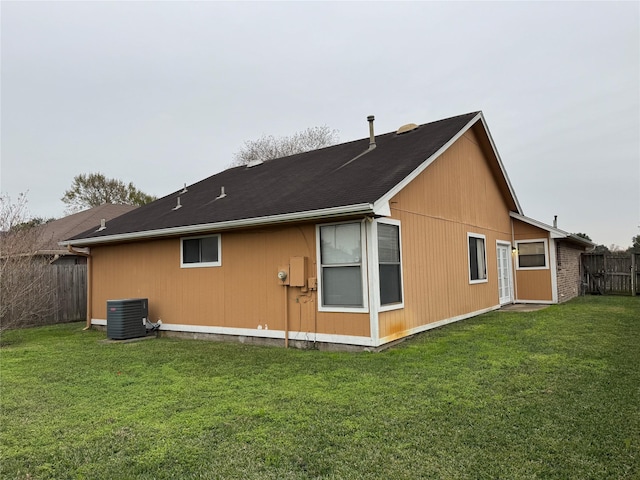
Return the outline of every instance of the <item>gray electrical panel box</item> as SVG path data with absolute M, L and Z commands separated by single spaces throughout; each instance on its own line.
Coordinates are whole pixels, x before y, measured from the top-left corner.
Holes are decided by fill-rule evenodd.
M 119 340 L 143 337 L 146 335 L 146 328 L 145 323 L 148 316 L 148 299 L 123 299 L 119 300 L 107 300 L 107 337 L 110 339 Z

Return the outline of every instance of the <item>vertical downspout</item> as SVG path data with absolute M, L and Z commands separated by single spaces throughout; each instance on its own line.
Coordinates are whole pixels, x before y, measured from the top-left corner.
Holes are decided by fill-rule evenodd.
M 89 254 L 87 257 L 87 312 L 86 325 L 84 329 L 85 330 L 91 329 L 92 307 L 92 258 Z

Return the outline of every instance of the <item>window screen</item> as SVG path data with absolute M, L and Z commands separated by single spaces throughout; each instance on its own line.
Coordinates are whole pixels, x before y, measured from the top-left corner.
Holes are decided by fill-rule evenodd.
M 469 245 L 469 258 L 470 280 L 473 281 L 487 280 L 486 263 L 486 259 L 485 242 L 484 238 L 478 237 L 470 236 L 468 237 Z
M 199 264 L 207 264 L 205 266 L 219 265 L 219 235 L 205 237 L 184 239 L 182 241 L 182 264 L 196 266 Z
M 401 265 L 401 260 L 399 234 L 399 227 L 395 225 L 380 223 L 377 225 L 378 233 L 378 254 L 379 270 L 380 292 L 380 301 L 381 305 L 385 305 L 402 302 Z
M 546 267 L 546 259 L 544 242 L 527 242 L 527 243 L 518 243 L 518 264 L 520 268 Z
M 320 249 L 322 276 L 322 306 L 363 307 L 361 227 L 359 223 L 349 223 L 347 224 L 320 226 Z

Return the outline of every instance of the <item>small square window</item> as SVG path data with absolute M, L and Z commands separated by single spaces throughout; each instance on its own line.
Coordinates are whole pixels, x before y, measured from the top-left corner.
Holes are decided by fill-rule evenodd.
M 541 240 L 537 241 L 517 242 L 517 249 L 518 253 L 517 258 L 517 265 L 519 269 L 544 269 L 548 268 L 546 240 Z
M 220 256 L 220 235 L 213 235 L 212 236 L 185 238 L 181 239 L 181 267 L 208 267 L 221 265 Z

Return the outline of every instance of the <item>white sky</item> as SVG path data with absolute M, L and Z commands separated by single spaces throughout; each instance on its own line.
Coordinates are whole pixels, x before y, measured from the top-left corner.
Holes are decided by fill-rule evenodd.
M 1 191 L 14 197 L 27 190 L 32 215 L 61 217 L 66 206 L 59 200 L 76 174 L 98 172 L 133 183 L 147 193 L 162 196 L 225 169 L 243 142 L 267 134 L 283 136 L 320 124 L 339 130 L 341 142 L 369 136 L 366 115 L 376 115 L 376 133 L 387 133 L 406 123 L 423 123 L 482 109 L 525 214 L 550 225 L 557 214 L 560 229 L 587 233 L 597 243 L 627 247 L 640 228 L 640 2 L 557 2 L 273 3 L 164 2 L 1 2 Z

